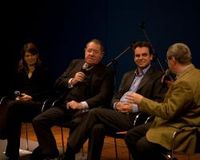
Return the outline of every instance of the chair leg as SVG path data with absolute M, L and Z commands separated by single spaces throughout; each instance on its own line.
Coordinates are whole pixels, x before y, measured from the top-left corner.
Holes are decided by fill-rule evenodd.
M 64 130 L 63 132 L 63 127 L 61 127 L 61 137 L 62 149 L 63 153 L 65 153 L 65 149 L 64 140 L 64 132 L 63 134 Z
M 29 150 L 29 145 L 28 132 L 28 123 L 25 123 L 25 130 L 26 144 L 26 148 L 25 146 L 26 150 Z
M 117 147 L 117 142 L 116 137 L 113 137 L 114 139 L 115 150 L 116 160 L 119 160 Z

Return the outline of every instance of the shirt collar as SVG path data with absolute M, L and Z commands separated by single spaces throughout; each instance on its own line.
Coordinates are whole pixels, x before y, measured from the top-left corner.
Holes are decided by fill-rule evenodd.
M 142 70 L 138 68 L 137 68 L 135 72 L 136 76 L 143 76 L 148 70 L 151 66 L 152 65 L 148 65 L 147 67 Z

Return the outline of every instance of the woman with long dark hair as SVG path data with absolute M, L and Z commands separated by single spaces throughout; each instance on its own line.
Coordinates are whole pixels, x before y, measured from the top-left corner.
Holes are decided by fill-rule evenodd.
M 49 94 L 51 90 L 52 84 L 52 79 L 46 67 L 43 65 L 39 56 L 39 52 L 37 47 L 34 43 L 30 42 L 23 45 L 21 53 L 21 58 L 18 65 L 14 82 L 14 89 L 13 91 L 15 95 L 15 99 L 9 102 L 7 107 L 8 107 L 6 118 L 6 132 L 7 142 L 6 153 L 5 153 L 9 160 L 18 160 L 19 158 L 20 137 L 21 127 L 21 122 L 31 122 L 33 118 L 41 112 L 42 104 Z

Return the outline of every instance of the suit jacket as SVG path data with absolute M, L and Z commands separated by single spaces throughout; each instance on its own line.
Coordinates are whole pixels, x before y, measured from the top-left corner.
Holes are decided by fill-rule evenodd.
M 191 64 L 182 74 L 177 77 L 177 79 L 167 92 L 163 103 L 158 103 L 154 101 L 150 100 L 144 97 L 139 105 L 141 110 L 148 113 L 156 116 L 153 122 L 151 127 L 148 131 L 146 135 L 147 139 L 151 142 L 159 144 L 168 149 L 172 149 L 173 141 L 173 134 L 178 128 L 186 126 L 200 126 L 200 84 L 200 71 Z M 180 151 L 184 152 L 193 153 L 195 150 L 196 141 L 196 137 L 193 133 L 192 127 L 189 127 L 188 131 L 185 131 L 178 134 L 175 143 L 174 142 L 175 151 Z
M 111 100 L 113 95 L 114 85 L 114 76 L 113 72 L 103 65 L 102 64 L 98 64 L 91 69 L 90 78 L 88 86 L 87 91 L 88 94 L 86 99 L 84 99 L 88 104 L 90 109 L 91 108 L 107 105 L 110 105 Z M 64 97 L 66 97 L 74 87 L 78 87 L 76 86 L 75 86 L 71 88 L 68 87 L 68 82 L 70 78 L 74 77 L 75 73 L 82 70 L 83 64 L 85 63 L 83 59 L 76 59 L 71 62 L 69 66 L 63 74 L 56 80 L 55 87 L 58 91 L 59 90 L 64 93 Z M 77 90 L 77 94 L 81 96 L 79 92 L 81 91 Z
M 167 88 L 166 87 L 163 83 L 161 83 L 162 72 L 151 66 L 145 74 L 140 83 L 136 92 L 144 96 L 157 101 L 162 101 L 166 92 Z M 125 92 L 129 91 L 130 88 L 136 74 L 136 71 L 130 71 L 126 73 L 125 73 L 123 77 L 120 85 L 119 90 L 114 96 L 112 101 L 113 103 L 118 102 Z M 131 113 L 130 116 L 132 116 L 132 120 L 134 120 L 135 116 L 138 113 Z M 146 118 L 147 115 L 144 115 L 144 117 L 142 119 Z

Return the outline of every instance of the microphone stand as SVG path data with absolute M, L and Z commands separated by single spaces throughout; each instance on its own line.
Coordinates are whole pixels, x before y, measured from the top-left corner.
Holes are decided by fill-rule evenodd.
M 111 65 L 116 64 L 118 59 L 124 54 L 132 47 L 130 46 L 129 46 L 120 53 L 105 66 L 110 67 Z
M 145 29 L 145 24 L 143 21 L 139 26 L 143 33 L 146 39 L 151 45 L 154 53 L 156 57 L 156 59 L 160 67 L 162 72 L 165 72 L 164 67 L 163 67 L 159 58 L 158 55 L 156 55 L 155 51 L 149 37 Z
M 116 65 L 119 58 L 123 55 L 130 49 L 131 49 L 131 46 L 129 46 L 126 48 L 114 58 L 105 66 L 109 67 L 112 66 L 114 63 L 114 67 L 112 68 L 114 68 L 115 76 L 115 83 L 114 81 L 115 85 L 116 86 L 118 86 L 114 88 L 117 89 L 119 85 L 117 80 L 116 71 L 117 70 L 116 67 L 117 69 Z
M 161 69 L 161 71 L 164 73 L 163 77 L 167 79 L 167 77 L 170 81 L 174 81 L 175 77 L 175 75 L 171 73 L 170 73 L 168 69 L 165 71 L 163 66 L 162 65 L 160 60 L 158 56 L 158 55 L 155 54 L 155 51 L 153 47 L 149 37 L 145 29 L 145 24 L 143 21 L 139 26 L 143 33 L 146 39 L 151 45 L 154 53 L 156 57 L 156 59 Z

